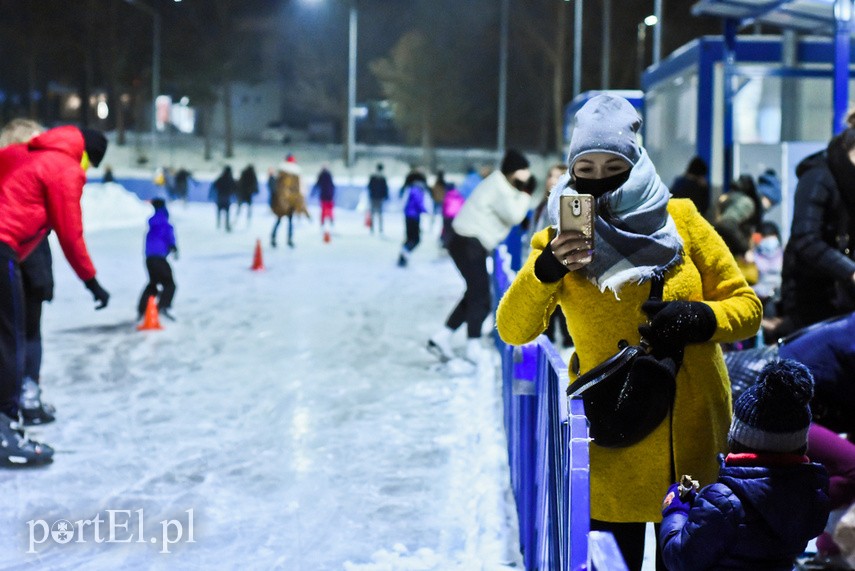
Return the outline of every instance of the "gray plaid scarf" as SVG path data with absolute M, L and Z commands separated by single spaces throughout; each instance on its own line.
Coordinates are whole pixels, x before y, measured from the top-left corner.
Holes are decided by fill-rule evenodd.
M 595 223 L 594 260 L 581 271 L 603 292 L 607 289 L 612 290 L 617 297 L 622 286 L 627 283 L 643 283 L 658 273 L 664 273 L 682 259 L 684 245 L 673 220 L 667 211 L 667 205 L 671 195 L 667 187 L 663 184 L 643 147 L 641 156 L 632 169 L 628 180 L 618 190 L 606 194 L 598 200 Z M 565 174 L 550 194 L 548 208 L 553 225 L 557 224 L 559 195 L 579 194 L 568 185 L 570 178 L 569 174 Z

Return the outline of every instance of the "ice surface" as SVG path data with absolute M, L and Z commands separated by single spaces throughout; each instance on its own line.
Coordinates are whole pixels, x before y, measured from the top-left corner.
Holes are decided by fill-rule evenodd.
M 452 375 L 422 348 L 426 339 L 442 322 L 464 288 L 461 277 L 436 245 L 440 222 L 423 218 L 424 239 L 405 270 L 395 265 L 404 234 L 400 211 L 386 213 L 386 237 L 370 236 L 361 212 L 338 211 L 330 244 L 322 243 L 317 210 L 295 227 L 296 249 L 268 247 L 273 218 L 266 206 L 255 204 L 251 224 L 242 217 L 231 234 L 214 230 L 215 208 L 209 204 L 170 204 L 181 256 L 172 263 L 178 285 L 173 322 L 163 320 L 164 331 L 135 331 L 136 302 L 145 282 L 142 238 L 150 208 L 116 187 L 86 190 L 86 239 L 102 284 L 112 295 L 108 309 L 96 312 L 90 295 L 76 278 L 53 242 L 56 299 L 44 307 L 43 397 L 57 407 L 57 423 L 29 431 L 58 450 L 54 463 L 44 468 L 1 470 L 0 569 L 124 569 L 445 570 L 504 569 L 519 561 L 502 422 L 497 353 L 491 367 L 477 374 Z M 66 545 L 49 538 L 31 547 L 30 539 L 46 537 L 37 520 L 49 526 L 60 519 L 84 528 Z M 109 541 L 105 522 L 97 543 L 93 526 L 74 522 L 107 516 L 116 509 L 115 541 Z M 255 240 L 263 243 L 266 272 L 249 271 Z M 164 554 L 163 527 L 175 538 L 179 522 L 185 535 Z M 186 542 L 192 513 L 194 543 Z M 454 342 L 462 352 L 464 332 Z M 283 222 L 278 243 L 285 243 Z

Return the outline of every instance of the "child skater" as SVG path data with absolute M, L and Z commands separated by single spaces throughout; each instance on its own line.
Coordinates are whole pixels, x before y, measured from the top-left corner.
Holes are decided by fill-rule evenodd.
M 729 454 L 723 458 L 718 480 L 696 492 L 689 486 L 671 485 L 664 499 L 659 540 L 666 567 L 671 571 L 719 569 L 772 570 L 792 570 L 797 556 L 803 553 L 809 541 L 824 531 L 829 512 L 828 475 L 823 465 L 811 463 L 806 455 L 811 418 L 809 403 L 813 395 L 814 381 L 808 368 L 793 359 L 770 362 L 761 370 L 757 383 L 746 390 L 735 402 L 728 438 Z
M 158 308 L 159 314 L 174 321 L 174 317 L 169 312 L 176 288 L 171 267 L 166 257 L 172 252 L 177 260 L 178 254 L 173 225 L 169 222 L 169 216 L 164 199 L 156 198 L 150 201 L 155 210 L 148 222 L 149 228 L 146 238 L 145 252 L 146 256 L 146 266 L 149 276 L 149 281 L 142 293 L 138 306 L 138 319 L 143 317 L 149 296 L 154 296 L 158 298 Z

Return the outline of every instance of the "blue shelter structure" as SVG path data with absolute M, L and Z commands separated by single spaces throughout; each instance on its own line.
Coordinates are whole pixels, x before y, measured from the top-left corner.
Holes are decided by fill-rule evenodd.
M 778 172 L 782 185 L 782 202 L 765 216 L 779 225 L 783 239 L 787 240 L 792 213 L 792 198 L 796 185 L 795 167 L 802 158 L 824 147 L 834 132 L 830 118 L 836 113 L 843 117 L 845 110 L 835 112 L 833 96 L 835 43 L 830 37 L 783 35 L 706 36 L 687 43 L 657 65 L 647 69 L 641 78 L 644 89 L 644 144 L 664 182 L 668 184 L 683 171 L 691 158 L 697 154 L 710 166 L 710 182 L 715 194 L 727 189 L 728 182 L 743 172 L 755 176 L 770 168 Z M 848 46 L 850 60 L 855 57 L 855 50 Z
M 841 131 L 848 103 L 851 52 L 850 41 L 852 30 L 851 23 L 853 7 L 852 0 L 701 0 L 692 7 L 694 15 L 712 15 L 724 19 L 724 28 L 722 52 L 724 104 L 723 169 L 725 180 L 733 175 L 733 100 L 738 87 L 736 83 L 737 41 L 737 30 L 745 25 L 764 24 L 799 32 L 833 37 L 832 49 L 826 61 L 832 64 L 832 134 Z M 798 73 L 798 69 L 784 70 Z M 781 60 L 786 69 L 788 62 Z

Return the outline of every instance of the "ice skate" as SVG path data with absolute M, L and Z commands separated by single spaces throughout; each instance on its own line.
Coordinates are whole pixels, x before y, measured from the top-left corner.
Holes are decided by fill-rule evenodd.
M 452 331 L 448 328 L 444 328 L 431 336 L 427 342 L 427 350 L 439 359 L 443 363 L 447 362 L 454 358 L 454 355 L 450 343 Z
M 173 322 L 177 321 L 176 320 L 174 316 L 170 313 L 170 309 L 168 308 L 163 308 L 159 310 L 159 314 Z
M 481 340 L 481 338 L 470 338 L 467 340 L 466 353 L 466 360 L 476 365 L 480 365 L 486 356 Z
M 40 465 L 51 461 L 54 451 L 50 446 L 28 439 L 17 421 L 12 420 L 4 414 L 0 412 L 0 463 L 8 465 Z
M 47 424 L 55 420 L 55 409 L 52 405 L 46 404 L 41 401 L 41 390 L 38 384 L 31 378 L 27 377 L 24 381 L 21 394 L 20 405 L 21 414 L 24 426 L 34 426 Z
M 406 267 L 408 263 L 409 253 L 406 249 L 402 249 L 398 259 L 397 264 L 400 267 Z

